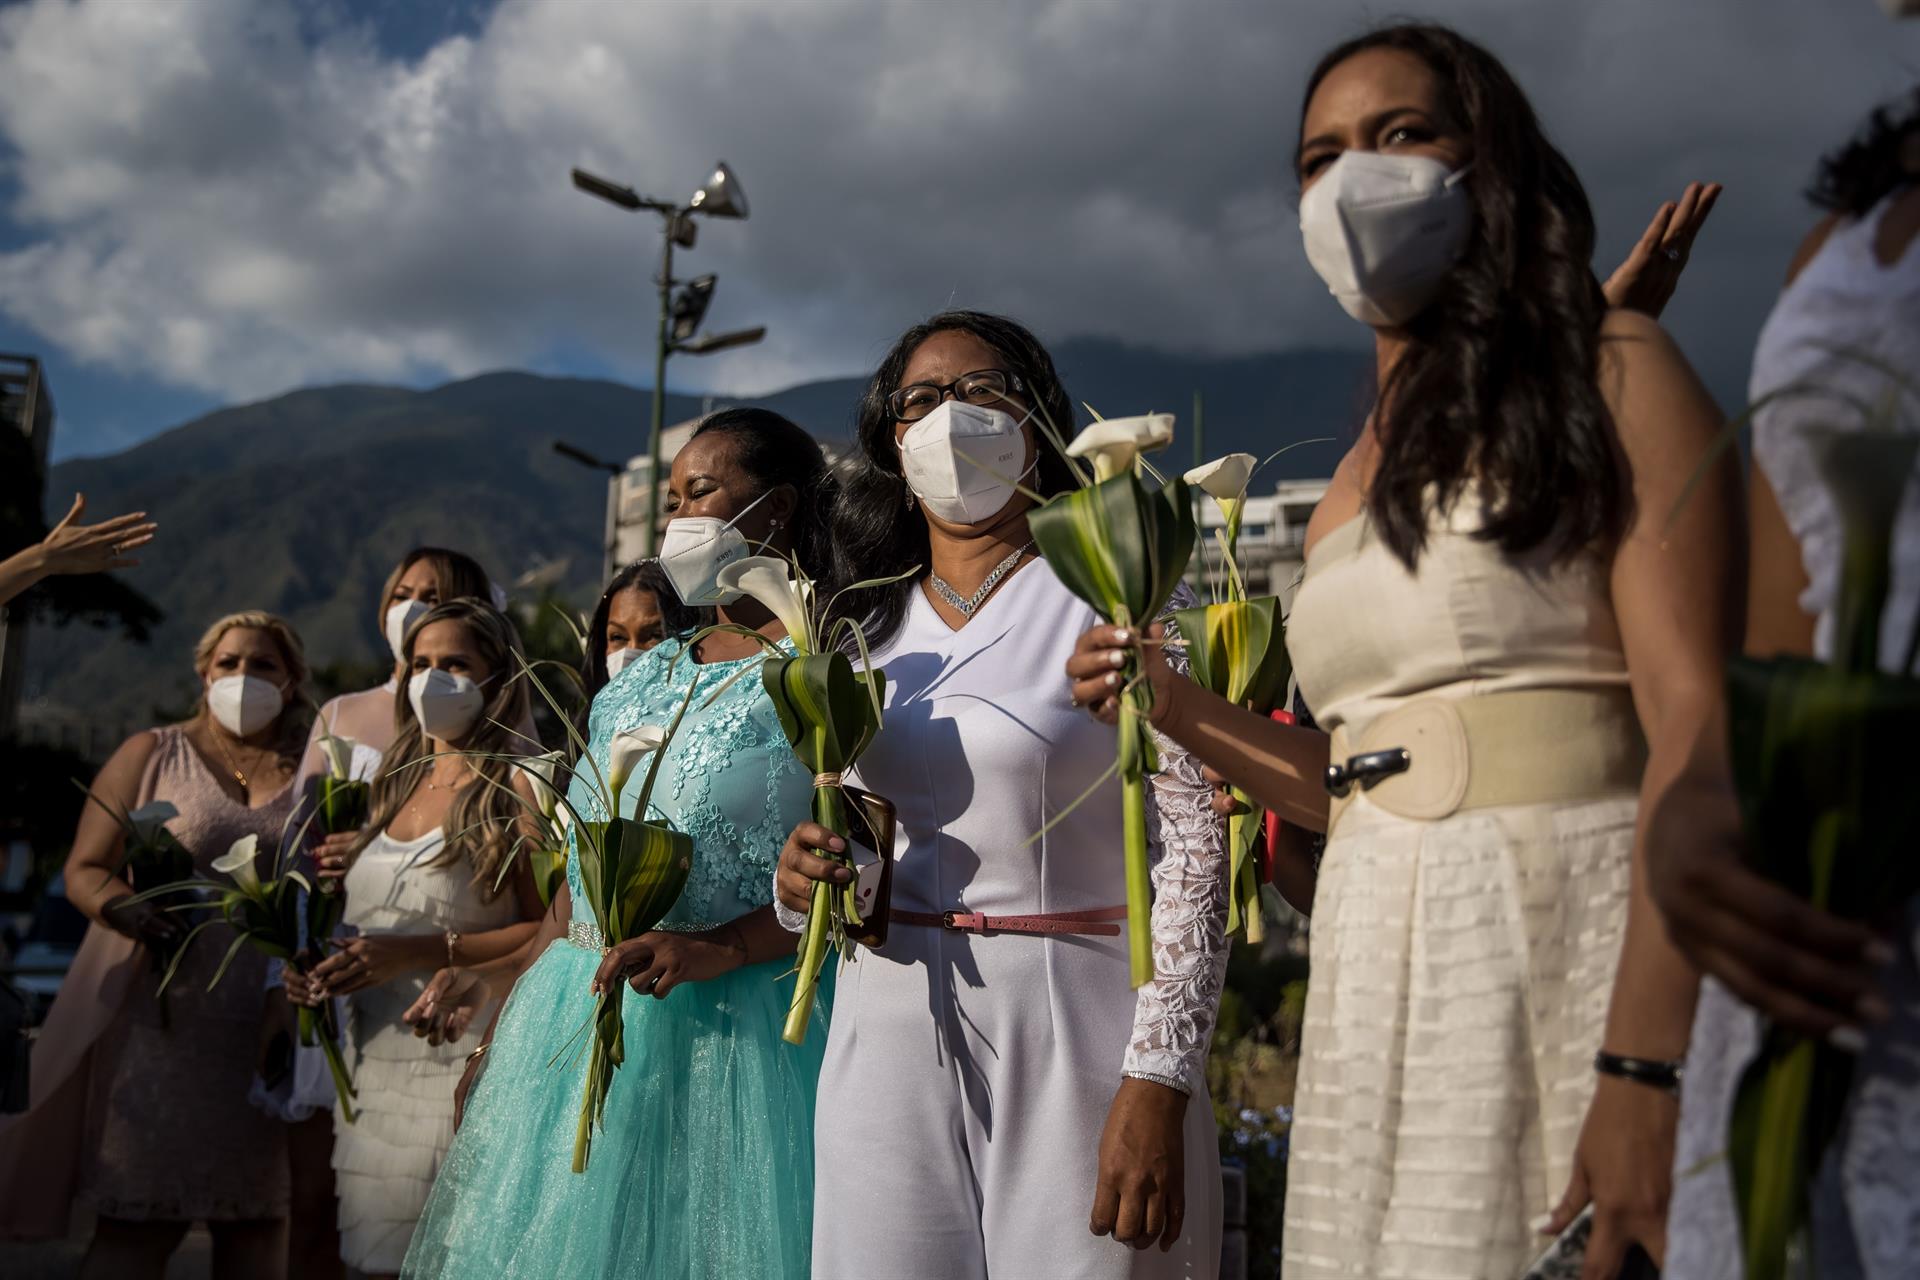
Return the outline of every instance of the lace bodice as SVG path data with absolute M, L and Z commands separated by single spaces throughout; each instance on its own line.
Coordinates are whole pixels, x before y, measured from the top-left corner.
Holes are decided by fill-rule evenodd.
M 689 655 L 674 660 L 682 645 L 669 640 L 637 660 L 597 694 L 590 715 L 588 752 L 604 776 L 614 735 L 642 725 L 668 726 L 692 683 L 695 696 L 666 755 L 651 797 L 650 817 L 668 821 L 694 838 L 694 860 L 685 891 L 660 927 L 687 932 L 711 928 L 768 905 L 778 853 L 792 827 L 810 816 L 812 779 L 788 744 L 760 680 L 760 657 L 700 664 Z M 577 768 L 568 798 L 583 816 L 604 817 L 593 782 L 594 768 Z M 576 858 L 569 857 L 567 873 L 577 920 L 594 923 L 581 893 Z M 623 790 L 621 809 L 628 817 L 646 777 L 643 766 Z

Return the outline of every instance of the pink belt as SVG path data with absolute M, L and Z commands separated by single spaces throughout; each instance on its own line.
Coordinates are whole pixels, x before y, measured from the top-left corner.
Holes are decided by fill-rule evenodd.
M 961 911 L 926 913 L 894 909 L 888 915 L 892 922 L 906 925 L 982 934 L 1003 932 L 1035 935 L 1064 934 L 1118 936 L 1121 930 L 1116 922 L 1126 919 L 1127 908 L 1123 905 L 1093 910 L 1025 915 L 997 916 Z

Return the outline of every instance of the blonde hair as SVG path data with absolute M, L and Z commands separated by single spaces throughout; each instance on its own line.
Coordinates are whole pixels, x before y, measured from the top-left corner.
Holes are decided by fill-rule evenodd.
M 445 865 L 464 858 L 473 870 L 475 886 L 488 901 L 497 896 L 505 881 L 504 873 L 517 845 L 517 824 L 525 808 L 514 786 L 516 768 L 505 756 L 536 754 L 540 744 L 526 740 L 519 731 L 530 719 L 529 683 L 523 678 L 524 652 L 513 622 L 482 599 L 460 598 L 438 604 L 417 620 L 406 635 L 403 661 L 410 666 L 417 638 L 427 626 L 444 621 L 461 623 L 472 637 L 478 659 L 488 667 L 491 692 L 472 733 L 461 749 L 477 778 L 459 790 L 444 822 L 444 847 L 429 865 Z M 397 735 L 371 791 L 371 817 L 355 850 L 363 849 L 393 822 L 431 764 L 431 749 L 411 704 L 406 677 L 402 678 L 396 696 Z
M 278 721 L 280 728 L 276 748 L 284 756 L 299 756 L 304 750 L 306 735 L 304 717 L 299 714 L 309 701 L 306 685 L 310 672 L 302 641 L 290 623 L 277 615 L 259 610 L 245 610 L 222 616 L 204 632 L 193 648 L 194 671 L 204 680 L 216 649 L 224 636 L 233 629 L 250 629 L 264 632 L 272 639 L 288 672 L 289 687 L 285 690 L 286 700 Z M 197 706 L 197 714 L 206 715 L 204 687 Z
M 425 560 L 433 570 L 441 603 L 465 597 L 491 601 L 492 581 L 477 561 L 461 552 L 433 546 L 420 546 L 407 552 L 388 576 L 382 590 L 375 620 L 376 631 L 384 635 L 385 617 L 400 581 L 415 564 Z

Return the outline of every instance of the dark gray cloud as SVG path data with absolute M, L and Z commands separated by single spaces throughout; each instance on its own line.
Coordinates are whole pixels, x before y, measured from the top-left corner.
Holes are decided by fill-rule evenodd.
M 569 188 L 566 169 L 578 163 L 667 196 L 689 194 L 717 155 L 730 159 L 754 201 L 750 222 L 707 225 L 688 268 L 722 275 L 712 325 L 769 324 L 766 345 L 677 370 L 677 378 L 745 391 L 865 367 L 903 324 L 949 302 L 1007 310 L 1055 337 L 1095 333 L 1164 347 L 1224 352 L 1361 342 L 1307 269 L 1299 249 L 1288 166 L 1301 82 L 1320 50 L 1388 12 L 1355 5 L 1216 0 L 942 5 L 915 0 L 711 0 L 707 3 L 501 3 L 479 28 L 402 59 L 361 28 L 306 22 L 291 0 L 154 5 L 36 0 L 0 10 L 0 127 L 21 247 L 0 255 L 0 309 L 81 359 L 225 395 L 253 396 L 324 378 L 418 379 L 513 364 L 645 375 L 652 227 Z M 1738 397 L 1753 336 L 1810 214 L 1798 197 L 1816 155 L 1843 137 L 1871 104 L 1913 81 L 1920 24 L 1894 25 L 1871 0 L 1609 0 L 1457 0 L 1427 6 L 1506 58 L 1588 183 L 1601 222 L 1603 268 L 1623 253 L 1657 204 L 1697 176 L 1729 187 L 1668 319 L 1722 398 Z

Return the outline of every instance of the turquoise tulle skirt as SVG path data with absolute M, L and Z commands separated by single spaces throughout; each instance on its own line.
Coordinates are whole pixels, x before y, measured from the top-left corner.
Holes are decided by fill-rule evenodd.
M 570 1172 L 586 1065 L 579 1033 L 593 1007 L 588 988 L 600 956 L 559 939 L 520 978 L 502 1015 L 482 1074 L 416 1230 L 402 1273 L 408 1277 L 677 1278 L 804 1277 L 809 1273 L 813 1175 L 812 1131 L 815 1090 L 827 1033 L 826 998 L 816 1007 L 804 1045 L 787 1045 L 779 1037 L 794 983 L 787 960 L 745 967 L 709 982 L 680 985 L 662 1000 L 624 993 L 626 1062 L 617 1070 L 585 1174 Z

